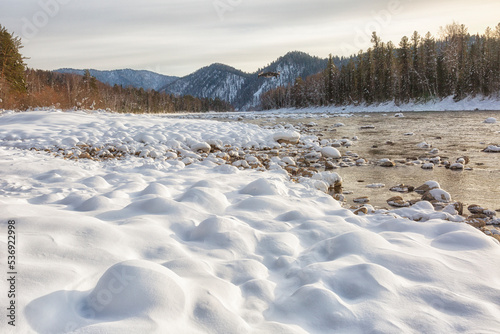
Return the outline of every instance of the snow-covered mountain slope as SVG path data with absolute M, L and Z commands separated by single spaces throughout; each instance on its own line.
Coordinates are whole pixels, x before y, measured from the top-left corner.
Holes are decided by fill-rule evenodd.
M 294 83 L 295 80 L 298 76 L 303 78 L 321 71 L 326 67 L 327 60 L 311 56 L 305 53 L 295 51 L 289 53 L 263 68 L 251 74 L 243 72 L 232 67 L 220 64 L 214 64 L 203 68 L 164 87 L 162 91 L 178 95 L 192 95 L 198 97 L 219 98 L 227 101 L 233 104 L 237 109 L 251 109 L 257 107 L 260 102 L 260 94 L 268 90 Z M 270 72 L 280 72 L 279 78 L 258 78 L 259 72 Z
M 130 86 L 139 88 L 159 90 L 166 85 L 178 79 L 178 77 L 172 76 L 168 76 L 149 71 L 143 70 L 121 69 L 117 70 L 103 71 L 91 69 L 89 71 L 91 75 L 101 82 L 111 85 L 120 85 L 124 87 Z M 84 75 L 85 70 L 79 69 L 74 69 L 65 68 L 56 70 L 56 72 Z
M 234 104 L 241 90 L 249 77 L 249 75 L 243 72 L 222 64 L 213 64 L 203 68 L 164 87 L 165 92 L 177 95 L 192 95 L 197 97 L 214 98 L 218 98 Z

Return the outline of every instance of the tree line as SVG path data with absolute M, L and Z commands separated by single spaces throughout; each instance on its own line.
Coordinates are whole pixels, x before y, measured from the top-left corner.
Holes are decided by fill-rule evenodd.
M 428 32 L 424 37 L 415 31 L 411 37 L 404 36 L 397 47 L 391 42 L 384 43 L 374 31 L 371 38 L 372 46 L 366 52 L 360 51 L 357 55 L 341 59 L 340 66 L 335 66 L 331 54 L 325 71 L 305 78 L 297 78 L 294 84 L 276 88 L 261 95 L 261 109 L 267 109 L 334 105 L 359 104 L 364 103 L 368 104 L 392 101 L 398 104 L 413 101 L 425 101 L 436 98 L 443 98 L 451 96 L 457 101 L 469 96 L 498 96 L 500 92 L 500 23 L 493 29 L 487 28 L 484 34 L 471 35 L 464 25 L 453 23 L 441 28 L 440 38 L 435 38 Z
M 22 47 L 20 39 L 0 25 L 0 109 L 17 109 L 22 110 L 39 107 L 53 107 L 65 109 L 108 109 L 119 112 L 135 113 L 194 112 L 219 111 L 230 111 L 235 109 L 227 102 L 219 99 L 197 98 L 189 95 L 183 96 L 161 93 L 154 90 L 145 90 L 141 88 L 113 86 L 100 82 L 86 70 L 84 75 L 68 74 L 26 68 L 23 56 L 19 53 Z

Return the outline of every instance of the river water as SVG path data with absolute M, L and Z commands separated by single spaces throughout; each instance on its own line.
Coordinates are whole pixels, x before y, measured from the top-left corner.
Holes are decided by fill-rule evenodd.
M 395 160 L 400 159 L 429 158 L 438 156 L 453 163 L 458 157 L 469 156 L 470 162 L 465 166 L 471 170 L 455 171 L 437 166 L 432 170 L 424 170 L 418 165 L 408 166 L 401 163 L 392 168 L 384 168 L 372 163 L 365 166 L 342 168 L 335 170 L 343 178 L 344 190 L 348 193 L 347 197 L 348 203 L 353 203 L 352 199 L 362 196 L 368 196 L 372 205 L 379 207 L 387 207 L 386 199 L 398 195 L 388 189 L 399 184 L 418 186 L 429 180 L 438 181 L 443 189 L 450 193 L 454 201 L 460 201 L 467 205 L 478 204 L 491 210 L 500 210 L 500 153 L 486 153 L 481 151 L 491 144 L 500 145 L 500 111 L 486 112 L 481 111 L 467 112 L 452 112 L 406 112 L 402 118 L 393 113 L 372 113 L 333 117 L 316 117 L 309 115 L 305 118 L 258 118 L 249 122 L 267 126 L 279 123 L 289 123 L 294 125 L 309 124 L 308 131 L 323 138 L 332 138 L 337 139 L 359 137 L 349 149 L 339 149 L 344 152 L 348 150 L 371 162 L 386 158 Z M 431 149 L 420 149 L 417 144 L 425 142 L 440 150 L 437 154 L 429 153 Z M 495 117 L 498 123 L 492 124 L 483 123 L 487 117 Z M 384 183 L 384 188 L 367 188 L 368 184 Z M 406 199 L 418 198 L 416 193 L 400 195 Z M 333 127 L 340 122 L 346 126 Z

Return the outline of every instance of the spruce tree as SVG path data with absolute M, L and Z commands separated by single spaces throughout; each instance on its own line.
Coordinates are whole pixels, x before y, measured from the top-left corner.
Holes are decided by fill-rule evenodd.
M 410 47 L 408 37 L 404 36 L 401 40 L 399 46 L 401 47 L 398 51 L 398 64 L 400 76 L 399 95 L 399 101 L 405 103 L 409 102 L 410 97 L 411 93 L 410 80 Z
M 23 61 L 23 58 L 19 51 L 22 47 L 20 38 L 15 36 L 7 31 L 7 29 L 0 25 L 0 88 L 2 87 L 2 83 L 7 86 L 7 90 L 24 93 L 26 91 L 25 74 L 25 65 Z

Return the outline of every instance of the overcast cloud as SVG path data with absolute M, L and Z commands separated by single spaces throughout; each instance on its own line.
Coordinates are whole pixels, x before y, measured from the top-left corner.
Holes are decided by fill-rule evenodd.
M 370 47 L 370 33 L 375 30 L 385 42 L 391 40 L 397 44 L 403 35 L 410 35 L 415 29 L 423 35 L 428 31 L 437 36 L 440 27 L 455 21 L 466 25 L 471 33 L 483 33 L 487 26 L 493 27 L 500 23 L 500 0 L 467 1 L 463 0 L 361 0 L 355 1 L 339 0 L 128 0 L 0 0 L 0 24 L 24 39 L 23 55 L 30 58 L 27 62 L 31 68 L 54 69 L 64 67 L 106 69 L 130 68 L 150 70 L 165 74 L 182 76 L 215 62 L 223 63 L 248 72 L 253 72 L 290 51 L 297 50 L 321 57 L 327 57 L 329 53 L 346 56 Z

